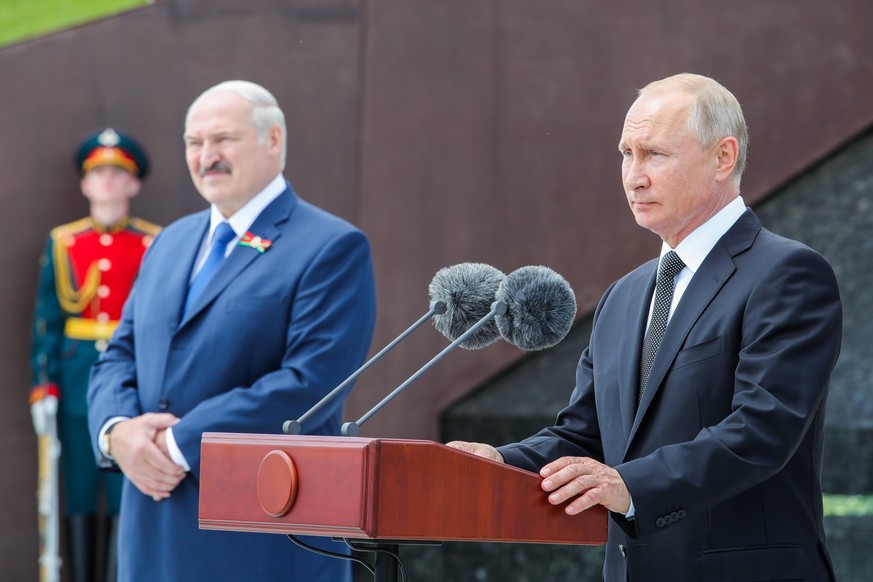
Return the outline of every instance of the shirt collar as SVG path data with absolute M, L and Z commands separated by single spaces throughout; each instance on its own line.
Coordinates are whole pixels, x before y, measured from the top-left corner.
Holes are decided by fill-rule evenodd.
M 281 172 L 260 192 L 229 218 L 225 218 L 215 205 L 211 205 L 209 234 L 207 240 L 211 240 L 215 230 L 220 223 L 225 221 L 229 223 L 237 237 L 240 238 L 248 232 L 252 225 L 264 209 L 289 187 Z
M 675 249 L 671 249 L 666 243 L 662 243 L 661 257 L 671 250 L 675 250 L 686 266 L 690 269 L 693 274 L 697 271 L 706 257 L 718 241 L 735 223 L 746 210 L 746 206 L 741 196 L 737 197 L 704 223 L 687 236 Z

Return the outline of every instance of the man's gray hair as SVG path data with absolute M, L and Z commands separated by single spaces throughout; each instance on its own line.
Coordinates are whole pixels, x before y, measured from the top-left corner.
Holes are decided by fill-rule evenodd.
M 739 188 L 742 176 L 746 166 L 748 144 L 749 140 L 747 127 L 740 104 L 732 93 L 717 81 L 705 76 L 687 73 L 682 73 L 649 84 L 637 92 L 640 96 L 662 90 L 671 89 L 680 89 L 693 97 L 694 101 L 685 126 L 695 134 L 702 148 L 711 147 L 723 138 L 731 136 L 738 141 L 738 153 L 736 165 L 732 174 L 733 183 Z
M 255 83 L 242 80 L 230 80 L 218 84 L 204 91 L 189 107 L 186 117 L 186 128 L 192 111 L 199 102 L 207 96 L 216 92 L 229 92 L 237 94 L 247 100 L 253 107 L 252 122 L 258 137 L 262 143 L 266 141 L 270 128 L 278 125 L 281 130 L 280 170 L 284 171 L 286 162 L 287 142 L 287 132 L 284 114 L 274 96 L 265 88 Z

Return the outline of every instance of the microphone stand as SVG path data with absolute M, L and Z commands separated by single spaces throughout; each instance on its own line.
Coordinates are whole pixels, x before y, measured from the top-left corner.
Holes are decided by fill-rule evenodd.
M 449 352 L 475 333 L 496 316 L 507 313 L 507 304 L 501 301 L 494 301 L 488 313 L 416 372 L 356 422 L 348 422 L 343 425 L 341 433 L 345 436 L 360 436 L 360 426 L 426 372 Z M 283 429 L 286 434 L 293 435 L 300 434 L 303 423 L 370 367 L 374 363 L 432 316 L 445 313 L 447 309 L 445 303 L 435 300 L 427 313 L 383 349 L 297 420 L 289 420 L 284 423 Z M 407 578 L 399 557 L 399 545 L 408 543 L 430 545 L 427 541 L 407 542 L 387 540 L 372 540 L 369 544 L 358 541 L 358 545 L 352 547 L 358 551 L 375 552 L 374 571 L 375 582 L 396 582 L 400 573 L 402 581 Z
M 370 367 L 409 335 L 433 316 L 444 314 L 447 310 L 446 304 L 441 301 L 435 301 L 430 304 L 430 310 L 392 341 L 328 394 L 314 406 L 296 420 L 287 420 L 283 425 L 283 432 L 288 435 L 301 435 L 303 423 L 322 408 Z M 344 541 L 357 551 L 374 552 L 373 572 L 375 577 L 375 582 L 395 582 L 398 578 L 399 559 L 399 548 L 397 543 L 383 543 L 376 541 L 370 546 L 364 545 L 352 546 L 348 540 Z
M 360 426 L 433 366 L 449 352 L 475 333 L 497 315 L 504 315 L 507 310 L 507 304 L 501 301 L 494 301 L 491 306 L 491 311 L 411 376 L 356 422 L 348 422 L 343 425 L 341 433 L 345 436 L 358 436 L 360 432 Z M 406 580 L 404 571 L 399 556 L 400 543 L 424 544 L 428 543 L 419 541 L 415 542 L 383 541 L 374 540 L 372 547 L 376 554 L 374 565 L 375 570 L 374 577 L 375 582 L 396 582 L 400 572 L 402 581 Z M 397 556 L 396 561 L 392 556 Z

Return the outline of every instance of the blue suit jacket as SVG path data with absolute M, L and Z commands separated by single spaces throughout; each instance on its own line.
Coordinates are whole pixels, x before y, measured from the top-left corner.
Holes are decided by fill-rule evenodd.
M 203 432 L 279 433 L 285 420 L 298 417 L 361 365 L 369 346 L 375 318 L 375 290 L 369 246 L 364 234 L 347 223 L 303 201 L 289 188 L 263 211 L 249 231 L 273 243 L 264 253 L 244 246 L 235 247 L 185 318 L 181 315 L 193 262 L 209 221 L 208 211 L 186 217 L 169 226 L 156 238 L 142 264 L 140 274 L 109 347 L 93 370 L 89 392 L 89 420 L 92 436 L 114 415 L 133 417 L 148 412 L 171 412 L 182 419 L 172 432 L 192 470 L 167 500 L 156 503 L 126 481 L 122 503 L 119 539 L 119 581 L 224 580 L 264 580 L 273 579 L 334 582 L 351 578 L 347 563 L 299 550 L 285 536 L 198 530 L 198 500 L 200 469 L 200 440 Z M 310 434 L 337 434 L 341 423 L 341 397 L 320 411 L 304 428 Z M 327 540 L 317 540 L 321 546 L 339 546 Z M 108 461 L 98 452 L 98 461 Z
M 618 469 L 635 502 L 635 520 L 611 515 L 604 573 L 606 581 L 672 581 L 833 580 L 822 521 L 821 467 L 824 411 L 829 377 L 838 355 L 841 336 L 841 307 L 835 276 L 826 261 L 811 249 L 765 230 L 751 211 L 747 211 L 714 247 L 692 279 L 672 317 L 650 373 L 643 401 L 636 407 L 641 347 L 658 261 L 649 262 L 610 286 L 596 309 L 591 340 L 577 367 L 577 384 L 568 406 L 560 413 L 555 425 L 522 442 L 499 449 L 508 463 L 536 471 L 547 462 L 563 456 L 589 456 Z

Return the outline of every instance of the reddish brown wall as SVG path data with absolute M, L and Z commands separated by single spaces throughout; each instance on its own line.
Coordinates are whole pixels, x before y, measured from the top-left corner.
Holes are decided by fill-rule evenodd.
M 689 0 L 625 3 L 517 0 L 368 0 L 169 0 L 131 13 L 0 50 L 0 194 L 5 210 L 0 219 L 5 238 L 0 257 L 5 273 L 0 290 L 8 315 L 5 334 L 0 337 L 0 373 L 6 389 L 0 395 L 0 456 L 7 468 L 0 476 L 0 561 L 11 580 L 35 579 L 35 443 L 26 406 L 29 328 L 39 251 L 50 227 L 86 213 L 69 157 L 78 137 L 98 125 L 114 124 L 139 136 L 152 153 L 154 171 L 134 209 L 138 215 L 162 223 L 204 207 L 187 177 L 180 140 L 186 105 L 205 87 L 232 77 L 261 82 L 275 93 L 289 118 L 288 176 L 302 196 L 362 226 L 374 246 L 380 301 L 375 349 L 383 345 L 427 310 L 427 285 L 437 268 L 463 261 L 486 261 L 508 272 L 525 264 L 546 264 L 565 275 L 576 291 L 581 314 L 590 310 L 607 283 L 657 252 L 657 239 L 635 226 L 622 197 L 615 143 L 635 89 L 654 79 L 685 70 L 709 74 L 729 86 L 744 106 L 753 137 L 744 194 L 754 202 L 873 121 L 873 38 L 868 33 L 873 7 L 865 0 L 840 0 L 830 3 L 775 1 L 705 5 Z M 438 412 L 521 355 L 504 344 L 473 353 L 455 352 L 363 428 L 368 436 L 435 437 Z M 447 343 L 432 330 L 422 329 L 366 375 L 349 401 L 347 417 L 355 420 Z

